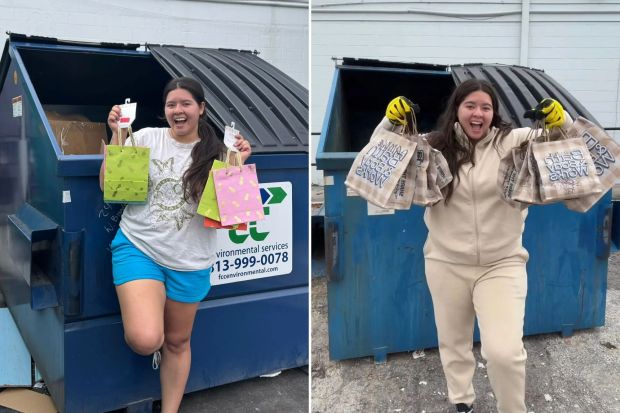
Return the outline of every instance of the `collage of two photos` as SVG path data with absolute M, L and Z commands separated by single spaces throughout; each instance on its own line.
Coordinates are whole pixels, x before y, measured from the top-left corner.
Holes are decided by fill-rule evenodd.
M 620 410 L 620 208 L 617 193 L 620 121 L 620 1 L 343 1 L 319 0 L 243 1 L 178 0 L 15 2 L 0 0 L 0 33 L 6 33 L 0 65 L 0 252 L 0 412 L 46 413 L 161 412 L 306 412 L 519 413 L 564 411 L 613 413 Z

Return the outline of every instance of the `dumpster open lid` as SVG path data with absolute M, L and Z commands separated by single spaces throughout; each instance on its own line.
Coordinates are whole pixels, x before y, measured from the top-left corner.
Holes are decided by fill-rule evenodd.
M 252 144 L 254 153 L 285 152 L 308 152 L 308 90 L 293 79 L 272 65 L 259 58 L 255 52 L 239 50 L 148 45 L 149 50 L 166 71 L 174 77 L 189 76 L 199 81 L 204 88 L 209 118 L 219 130 L 223 130 L 225 125 L 235 122 L 235 126 Z
M 422 70 L 433 71 L 447 71 L 449 70 L 448 66 L 444 65 L 424 63 L 407 62 L 385 61 L 376 59 L 362 58 L 343 57 L 341 65 L 346 66 L 373 67 L 381 68 L 402 69 Z
M 386 61 L 375 59 L 343 57 L 341 67 L 357 67 L 390 69 L 394 71 L 405 70 L 411 70 L 423 72 L 444 71 L 451 72 L 456 86 L 468 79 L 474 78 L 486 80 L 493 84 L 497 92 L 500 105 L 500 114 L 505 120 L 509 120 L 517 127 L 524 127 L 531 126 L 531 121 L 523 117 L 523 113 L 534 106 L 545 97 L 552 97 L 559 100 L 573 119 L 582 116 L 601 126 L 591 113 L 573 96 L 557 82 L 542 70 L 518 65 L 473 63 L 464 64 L 446 65 L 423 63 Z

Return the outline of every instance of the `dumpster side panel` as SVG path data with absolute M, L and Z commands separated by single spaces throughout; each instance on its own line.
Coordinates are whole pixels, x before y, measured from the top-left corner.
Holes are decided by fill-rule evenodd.
M 45 171 L 48 166 L 55 170 L 55 165 L 49 165 L 49 159 L 55 159 L 55 153 L 41 126 L 41 122 L 36 105 L 36 97 L 30 89 L 27 76 L 12 48 L 10 52 L 11 59 L 0 95 L 0 175 L 2 179 L 2 189 L 0 196 L 0 237 L 5 248 L 0 248 L 0 285 L 13 318 L 28 349 L 35 360 L 58 407 L 62 409 L 64 402 L 63 366 L 64 362 L 62 326 L 64 322 L 62 308 L 58 306 L 37 310 L 33 309 L 33 289 L 35 282 L 24 274 L 11 255 L 12 246 L 18 247 L 19 230 L 8 220 L 8 215 L 15 213 L 26 201 L 30 201 L 37 210 L 58 223 L 62 219 L 52 202 L 45 201 L 45 186 L 55 187 L 59 180 Z M 53 243 L 51 248 L 57 251 Z
M 98 176 L 85 176 L 83 177 L 68 177 L 64 179 L 63 191 L 65 195 L 63 206 L 67 224 L 65 230 L 69 233 L 83 232 L 83 236 L 80 238 L 79 253 L 83 258 L 78 262 L 72 262 L 71 266 L 78 265 L 79 274 L 72 276 L 69 271 L 64 274 L 66 287 L 66 294 L 70 297 L 74 311 L 67 311 L 68 320 L 73 320 L 113 314 L 119 312 L 119 306 L 112 280 L 112 271 L 110 243 L 116 233 L 123 209 L 122 205 L 105 203 L 99 185 Z
M 63 350 L 64 342 L 63 328 L 64 322 L 62 307 L 59 306 L 42 310 L 33 310 L 30 305 L 31 290 L 22 277 L 4 276 L 2 284 L 8 307 L 23 339 L 43 378 L 56 406 L 63 412 L 65 396 L 64 389 L 64 360 L 65 354 Z
M 341 244 L 334 259 L 336 268 L 335 275 L 328 278 L 330 356 L 334 359 L 372 355 L 380 362 L 389 353 L 436 346 L 436 337 L 432 305 L 425 277 L 422 250 L 427 231 L 422 219 L 423 208 L 415 208 L 386 215 L 375 214 L 373 207 L 360 197 L 347 195 L 344 183 L 346 171 L 326 171 L 326 176 L 334 177 L 334 185 L 325 186 L 326 222 L 337 222 Z
M 8 75 L 6 81 L 17 78 L 22 96 L 22 113 L 19 117 L 21 122 L 20 142 L 17 155 L 21 171 L 26 177 L 26 183 L 21 183 L 26 191 L 25 198 L 37 209 L 60 225 L 64 225 L 61 205 L 62 193 L 60 189 L 62 185 L 61 179 L 55 174 L 50 174 L 50 171 L 56 171 L 58 149 L 54 139 L 48 132 L 43 123 L 44 112 L 17 49 L 13 47 L 10 51 L 16 65 L 13 77 Z
M 530 207 L 523 239 L 525 247 L 530 253 L 530 259 L 527 266 L 528 272 L 528 296 L 526 304 L 525 335 L 554 331 L 570 334 L 575 329 L 603 326 L 604 321 L 607 275 L 607 254 L 597 258 L 596 247 L 598 238 L 604 236 L 596 229 L 603 226 L 605 213 L 610 207 L 611 198 L 609 193 L 591 210 L 584 214 L 569 211 L 563 205 L 537 206 Z
M 344 181 L 347 171 L 326 170 L 325 177 L 333 177 L 334 185 L 325 186 L 326 248 L 332 248 L 334 243 L 328 239 L 330 223 L 336 223 L 339 242 L 333 261 L 333 272 L 329 273 L 331 262 L 327 262 L 328 271 L 329 334 L 330 358 L 337 359 L 371 356 L 380 362 L 390 353 L 433 347 L 437 345 L 432 302 L 424 275 L 424 259 L 422 250 L 427 231 L 423 222 L 423 209 L 415 207 L 408 211 L 398 211 L 392 215 L 368 215 L 368 202 L 357 196 L 347 196 Z M 596 246 L 604 235 L 605 217 L 611 206 L 609 193 L 592 210 L 585 214 L 570 211 L 560 204 L 530 207 L 523 238 L 524 245 L 531 255 L 527 265 L 528 281 L 524 334 L 529 335 L 554 332 L 570 335 L 574 330 L 604 325 L 607 273 L 607 255 L 597 256 Z M 475 340 L 480 339 L 476 330 Z
M 0 211 L 8 213 L 15 212 L 19 204 L 25 200 L 27 181 L 27 171 L 24 167 L 24 163 L 20 161 L 19 155 L 25 150 L 21 147 L 25 145 L 21 136 L 22 119 L 14 115 L 14 111 L 18 110 L 19 106 L 23 107 L 23 103 L 11 101 L 15 98 L 23 97 L 24 93 L 22 85 L 13 81 L 14 73 L 17 77 L 17 67 L 13 60 L 9 66 L 7 78 L 2 79 L 2 88 L 0 92 L 0 116 L 2 127 L 0 127 L 0 188 Z

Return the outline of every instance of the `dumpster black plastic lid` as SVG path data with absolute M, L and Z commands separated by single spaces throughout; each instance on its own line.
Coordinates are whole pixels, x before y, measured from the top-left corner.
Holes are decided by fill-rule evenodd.
M 466 64 L 451 66 L 453 77 L 457 85 L 468 79 L 474 78 L 486 80 L 493 84 L 497 92 L 500 103 L 500 113 L 505 120 L 510 119 L 516 127 L 531 127 L 531 120 L 523 118 L 523 114 L 526 110 L 534 107 L 543 98 L 550 97 L 559 100 L 573 119 L 582 116 L 601 126 L 592 115 L 580 102 L 558 83 L 542 70 L 538 69 L 514 65 L 494 64 Z
M 149 50 L 166 71 L 174 77 L 189 76 L 200 82 L 204 88 L 210 120 L 222 131 L 226 125 L 235 122 L 235 126 L 252 144 L 254 153 L 308 152 L 308 90 L 293 79 L 272 65 L 259 58 L 256 52 L 226 49 L 198 48 L 163 45 L 147 45 Z
M 16 33 L 7 32 L 8 36 L 9 36 L 8 41 L 13 42 L 24 42 L 44 44 L 64 45 L 75 46 L 95 46 L 100 48 L 104 48 L 128 50 L 135 50 L 142 45 L 138 44 L 126 43 L 91 42 L 68 40 L 64 40 L 55 38 L 39 36 L 34 36 Z

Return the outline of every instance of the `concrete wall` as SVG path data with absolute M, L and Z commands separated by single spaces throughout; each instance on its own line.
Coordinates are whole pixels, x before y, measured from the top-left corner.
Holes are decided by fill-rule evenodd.
M 0 40 L 4 40 L 6 31 L 17 33 L 80 41 L 165 44 L 202 47 L 246 49 L 260 51 L 260 57 L 277 67 L 306 87 L 309 85 L 308 20 L 308 7 L 302 3 L 291 2 L 287 5 L 283 2 L 255 5 L 232 1 L 222 2 L 176 0 L 54 0 L 0 0 Z
M 477 63 L 493 63 L 516 64 L 543 69 L 578 99 L 606 127 L 620 127 L 620 1 L 564 1 L 532 0 L 482 1 L 448 0 L 431 2 L 409 1 L 378 1 L 366 2 L 335 0 L 313 0 L 312 5 L 312 108 L 313 156 L 316 150 L 334 69 L 333 57 L 375 58 L 384 60 L 446 64 Z M 321 183 L 320 174 L 313 172 L 313 183 Z M 620 132 L 614 132 L 616 139 L 620 139 Z

